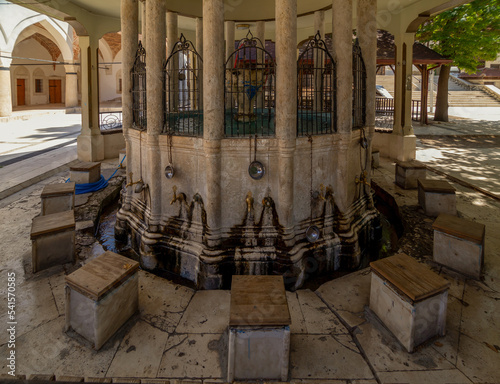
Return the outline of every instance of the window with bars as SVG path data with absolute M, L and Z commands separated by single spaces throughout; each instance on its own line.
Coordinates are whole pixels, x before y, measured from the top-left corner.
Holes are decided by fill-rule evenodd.
M 140 41 L 133 67 L 131 71 L 132 89 L 131 88 L 132 96 L 133 128 L 141 130 L 145 130 L 147 127 L 147 113 L 146 90 L 146 52 Z
M 353 46 L 352 56 L 353 72 L 353 83 L 352 106 L 352 129 L 359 129 L 365 125 L 366 121 L 366 70 L 358 40 L 356 39 L 355 43 Z
M 272 56 L 265 48 L 263 42 L 253 36 L 249 30 L 246 37 L 239 42 L 235 51 L 231 54 L 226 62 L 225 77 L 225 119 L 225 137 L 247 137 L 251 135 L 268 136 L 273 136 L 275 132 L 274 113 L 276 64 Z
M 336 66 L 332 56 L 329 52 L 325 43 L 318 32 L 307 44 L 306 48 L 299 56 L 297 63 L 297 72 L 298 76 L 297 87 L 297 136 L 304 136 L 324 134 L 328 134 L 336 131 Z
M 180 40 L 176 43 L 165 64 L 164 69 L 164 124 L 163 133 L 169 134 L 193 136 L 201 136 L 203 132 L 202 71 L 202 59 L 191 42 L 181 34 Z
M 43 93 L 43 79 L 35 79 L 35 93 Z

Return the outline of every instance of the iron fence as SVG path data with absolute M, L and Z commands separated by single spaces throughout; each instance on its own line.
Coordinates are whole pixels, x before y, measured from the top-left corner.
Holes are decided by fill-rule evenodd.
M 133 67 L 131 71 L 132 85 L 131 93 L 132 95 L 133 129 L 144 130 L 147 128 L 147 108 L 146 85 L 146 52 L 140 41 Z

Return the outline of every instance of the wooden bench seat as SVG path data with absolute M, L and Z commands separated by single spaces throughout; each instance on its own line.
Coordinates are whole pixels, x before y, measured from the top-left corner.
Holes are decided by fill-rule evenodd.
M 445 332 L 446 312 L 448 290 L 450 283 L 426 267 L 404 253 L 370 263 L 372 273 L 370 299 L 370 308 L 382 321 L 386 326 L 409 352 L 413 352 L 414 348 L 428 339 L 438 335 L 443 336 Z
M 91 342 L 96 350 L 100 349 L 103 344 L 138 310 L 138 273 L 139 263 L 115 253 L 107 251 L 66 277 L 66 330 L 72 329 Z
M 30 235 L 32 242 L 32 268 L 34 273 L 52 266 L 73 262 L 75 253 L 75 225 L 74 210 L 35 217 L 32 222 L 32 226 Z
M 229 327 L 228 381 L 249 379 L 253 380 L 264 379 L 274 379 L 286 381 L 288 376 L 288 370 L 291 320 L 282 276 L 233 276 L 232 282 Z
M 45 186 L 41 194 L 41 214 L 45 215 L 67 211 L 74 210 L 75 194 L 75 183 L 72 182 L 65 183 L 49 184 Z
M 100 180 L 101 174 L 101 162 L 83 162 L 81 161 L 70 167 L 70 181 L 80 184 L 94 183 Z
M 436 217 L 441 213 L 447 213 L 452 215 L 456 215 L 456 201 L 455 188 L 450 185 L 447 181 L 443 180 L 422 179 L 418 179 L 418 198 L 419 204 L 424 210 L 427 215 Z
M 433 225 L 434 232 L 433 257 L 436 262 L 465 275 L 480 280 L 484 259 L 485 225 L 444 213 L 439 215 Z

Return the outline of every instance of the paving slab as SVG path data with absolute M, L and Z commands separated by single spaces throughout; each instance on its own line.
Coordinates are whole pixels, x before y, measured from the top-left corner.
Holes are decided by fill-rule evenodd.
M 176 329 L 176 333 L 223 333 L 227 329 L 229 322 L 230 298 L 230 292 L 222 290 L 207 290 L 205 291 L 197 291 L 194 295 L 188 307 L 184 313 Z
M 220 363 L 221 357 L 219 354 L 222 334 L 176 334 L 170 336 L 167 341 L 158 372 L 158 377 L 173 378 L 223 378 L 223 369 L 226 370 L 226 367 L 222 368 Z
M 307 289 L 297 291 L 298 299 L 301 311 L 304 317 L 307 331 L 308 334 L 347 334 L 348 330 L 344 327 L 338 318 L 315 293 Z
M 366 268 L 338 279 L 333 280 L 322 285 L 315 293 L 325 301 L 347 324 L 351 328 L 361 324 L 365 321 L 364 310 L 369 304 L 370 287 L 371 279 L 370 269 Z
M 419 348 L 414 352 L 410 354 L 406 350 L 391 333 L 380 324 L 372 324 L 373 320 L 369 320 L 371 321 L 359 326 L 358 331 L 355 336 L 359 342 L 367 358 L 376 372 L 405 371 L 444 369 L 453 369 L 454 367 L 447 359 L 432 348 L 431 342 Z M 442 342 L 440 338 L 438 342 Z
M 155 378 L 157 375 L 162 356 L 169 334 L 156 328 L 143 321 L 138 321 L 130 330 L 121 341 L 117 351 L 106 374 L 107 377 L 141 377 Z
M 291 321 L 290 330 L 292 334 L 302 334 L 307 333 L 306 323 L 303 315 L 299 301 L 297 292 L 291 292 L 287 291 L 286 293 L 289 310 L 290 311 Z
M 148 272 L 141 270 L 139 272 L 139 307 L 141 318 L 153 326 L 163 331 L 173 333 L 190 301 L 194 294 L 194 290 L 171 282 Z
M 290 371 L 291 379 L 373 379 L 373 375 L 368 365 L 362 356 L 356 345 L 348 335 L 291 335 Z
M 403 383 L 408 384 L 436 383 L 457 384 L 468 384 L 472 383 L 466 376 L 457 369 L 453 369 L 451 370 L 427 371 L 414 371 L 392 372 L 384 372 L 379 374 L 380 381 L 385 384 L 399 384 Z
M 500 352 L 493 347 L 493 349 L 488 346 L 483 342 L 479 342 L 464 335 L 462 335 L 460 341 L 459 353 L 457 361 L 457 368 L 473 381 L 475 383 L 498 383 L 500 376 Z

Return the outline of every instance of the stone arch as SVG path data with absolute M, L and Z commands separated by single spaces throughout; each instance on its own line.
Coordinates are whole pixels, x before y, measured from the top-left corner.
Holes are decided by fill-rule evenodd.
M 62 26 L 58 24 L 44 15 L 37 15 L 24 19 L 16 25 L 8 39 L 6 50 L 12 52 L 16 44 L 32 34 L 29 28 L 38 23 L 39 23 L 43 26 L 45 30 L 39 28 L 35 31 L 50 39 L 57 45 L 61 52 L 64 61 L 69 62 L 73 60 L 73 50 L 72 46 L 73 42 L 73 36 L 68 35 L 68 33 L 63 30 Z

